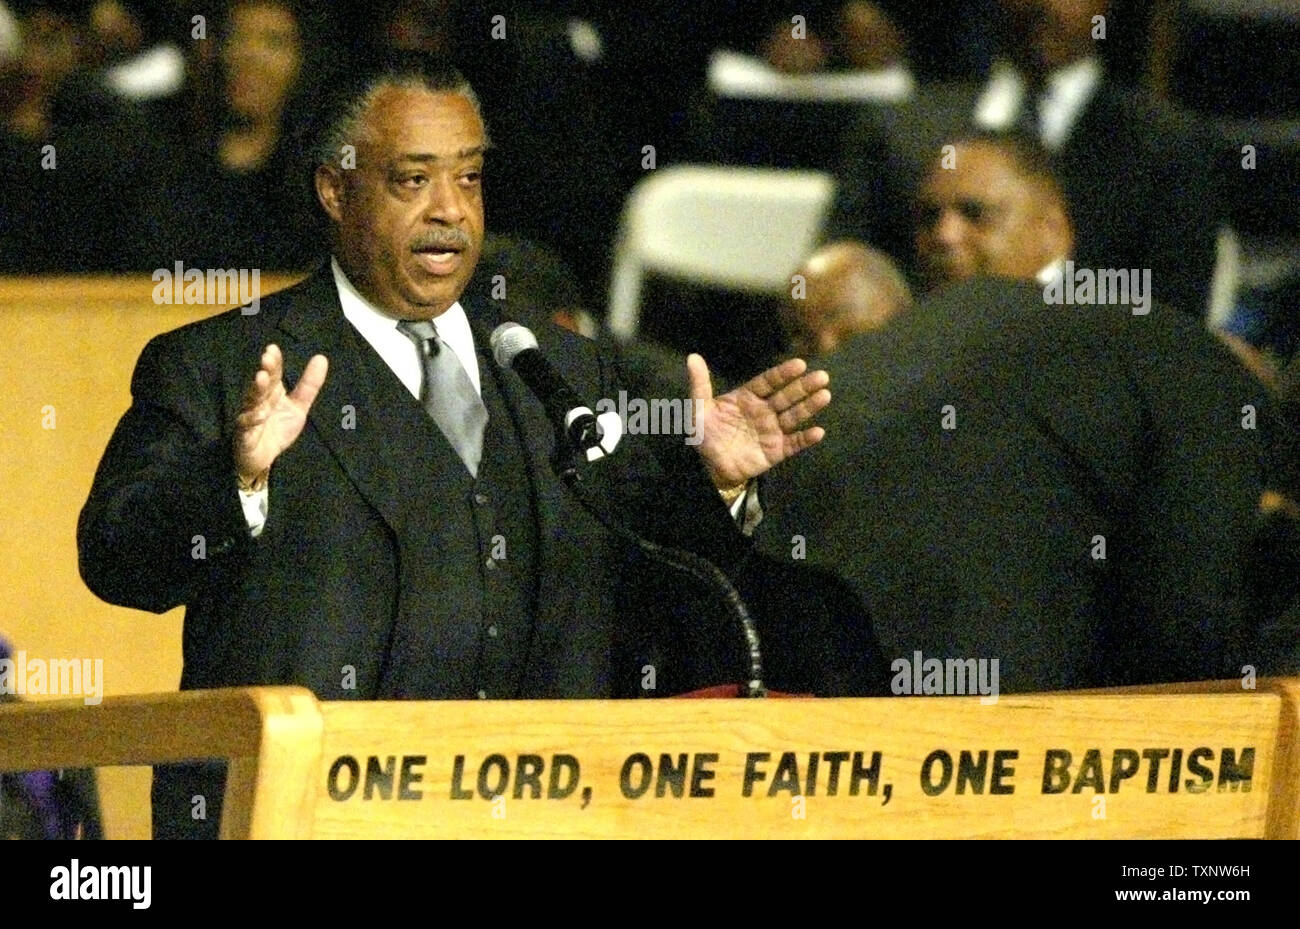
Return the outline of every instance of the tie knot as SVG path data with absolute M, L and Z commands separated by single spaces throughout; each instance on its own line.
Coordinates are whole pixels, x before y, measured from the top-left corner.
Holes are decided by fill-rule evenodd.
M 402 320 L 398 322 L 397 328 L 423 350 L 432 354 L 437 352 L 440 344 L 436 329 L 431 321 L 423 320 L 416 321 Z

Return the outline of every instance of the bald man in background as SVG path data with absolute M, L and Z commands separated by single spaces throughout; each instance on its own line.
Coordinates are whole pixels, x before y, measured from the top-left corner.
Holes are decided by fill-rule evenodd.
M 823 356 L 835 350 L 847 337 L 879 328 L 912 304 L 911 293 L 906 281 L 892 260 L 882 253 L 856 242 L 842 241 L 828 244 L 815 251 L 795 274 L 802 280 L 782 307 L 782 321 L 796 352 L 803 357 Z

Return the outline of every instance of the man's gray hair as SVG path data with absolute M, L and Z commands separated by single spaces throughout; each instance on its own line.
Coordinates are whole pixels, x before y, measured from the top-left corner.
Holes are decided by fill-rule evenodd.
M 345 155 L 345 146 L 355 146 L 364 114 L 382 90 L 389 88 L 456 94 L 467 98 L 482 121 L 480 102 L 467 79 L 453 66 L 438 63 L 420 55 L 401 55 L 376 69 L 368 69 L 365 76 L 338 90 L 322 110 L 311 149 L 311 173 L 323 165 L 339 165 Z

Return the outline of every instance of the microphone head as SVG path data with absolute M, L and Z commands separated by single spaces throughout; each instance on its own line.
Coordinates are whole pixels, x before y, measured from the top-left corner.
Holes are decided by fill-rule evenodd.
M 490 337 L 490 343 L 495 360 L 500 366 L 508 368 L 519 353 L 526 350 L 539 348 L 537 339 L 529 328 L 514 322 L 505 322 L 495 328 Z

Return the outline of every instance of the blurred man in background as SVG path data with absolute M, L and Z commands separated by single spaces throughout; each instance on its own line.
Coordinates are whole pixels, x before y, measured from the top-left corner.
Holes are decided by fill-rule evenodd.
M 1073 250 L 1074 233 L 1058 182 L 1045 158 L 1032 141 L 1020 142 L 1012 137 L 975 136 L 955 142 L 950 152 L 934 160 L 920 186 L 916 206 L 915 246 L 919 269 L 928 288 L 983 274 L 1037 281 L 1044 284 L 1063 272 L 1063 264 Z

